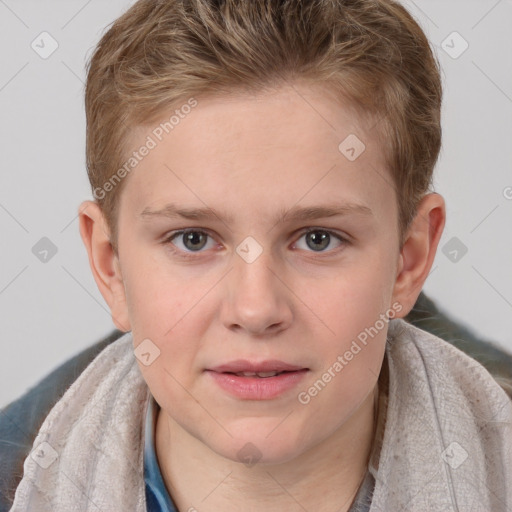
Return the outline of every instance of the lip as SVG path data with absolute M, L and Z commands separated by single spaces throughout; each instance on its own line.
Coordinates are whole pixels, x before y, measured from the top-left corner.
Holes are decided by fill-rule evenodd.
M 280 396 L 297 386 L 310 369 L 276 360 L 270 360 L 259 362 L 252 362 L 244 360 L 236 360 L 205 371 L 222 390 L 239 399 L 246 400 L 270 400 Z M 259 373 L 272 371 L 285 372 L 272 377 L 261 377 L 239 376 L 234 373 L 247 372 Z
M 240 359 L 208 369 L 211 371 L 222 373 L 231 372 L 229 373 L 250 372 L 264 372 L 277 371 L 275 372 L 287 371 L 291 372 L 305 369 L 305 367 L 289 364 L 279 360 L 267 360 L 259 362 L 252 362 Z

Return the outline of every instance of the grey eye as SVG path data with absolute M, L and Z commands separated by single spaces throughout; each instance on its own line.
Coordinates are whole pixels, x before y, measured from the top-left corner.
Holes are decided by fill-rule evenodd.
M 208 248 L 214 247 L 215 243 L 209 234 L 205 232 L 197 230 L 192 230 L 188 231 L 179 231 L 175 233 L 167 239 L 167 243 L 171 243 L 183 252 L 199 252 L 207 246 L 209 240 L 210 238 L 210 245 Z
M 209 236 L 201 232 L 191 232 L 183 233 L 182 238 L 185 247 L 190 250 L 193 251 L 202 249 L 206 244 L 207 238 Z
M 329 249 L 333 249 L 342 245 L 345 241 L 341 236 L 322 229 L 312 229 L 302 235 L 296 245 L 299 248 L 305 250 L 311 250 L 315 252 L 327 252 L 326 250 L 334 241 L 337 244 Z M 304 238 L 305 247 L 303 243 L 301 248 L 301 242 Z
M 329 233 L 320 231 L 314 231 L 306 234 L 306 242 L 309 247 L 314 250 L 321 250 L 325 249 L 329 245 L 331 238 Z

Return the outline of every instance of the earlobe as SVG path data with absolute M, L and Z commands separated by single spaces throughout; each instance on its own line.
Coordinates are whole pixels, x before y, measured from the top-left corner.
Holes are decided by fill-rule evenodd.
M 116 327 L 125 332 L 130 330 L 130 325 L 124 285 L 118 258 L 113 249 L 110 241 L 108 225 L 98 204 L 92 201 L 84 201 L 79 208 L 79 221 L 81 237 L 86 248 L 92 273 L 99 290 L 110 308 L 112 319 Z
M 395 283 L 392 302 L 399 301 L 403 308 L 399 316 L 406 316 L 412 308 L 432 267 L 439 241 L 444 228 L 446 215 L 444 199 L 438 193 L 432 193 L 425 196 L 420 202 L 417 209 L 417 213 L 408 230 L 399 257 L 397 277 Z

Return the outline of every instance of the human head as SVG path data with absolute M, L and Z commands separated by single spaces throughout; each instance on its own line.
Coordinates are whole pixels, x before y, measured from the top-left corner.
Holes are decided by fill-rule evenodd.
M 87 140 L 87 168 L 94 195 L 102 209 L 109 227 L 113 246 L 117 248 L 117 210 L 124 183 L 138 163 L 128 164 L 133 147 L 129 147 L 130 133 L 136 126 L 153 124 L 172 105 L 190 110 L 190 99 L 207 94 L 229 94 L 239 91 L 257 91 L 299 80 L 326 86 L 349 101 L 364 116 L 371 116 L 385 152 L 386 163 L 396 190 L 399 209 L 398 224 L 401 241 L 415 213 L 418 202 L 429 189 L 441 142 L 440 114 L 441 86 L 438 67 L 427 40 L 420 27 L 400 4 L 389 0 L 327 0 L 308 2 L 273 0 L 236 1 L 190 0 L 139 0 L 111 26 L 99 43 L 89 63 L 86 92 Z
M 106 161 L 110 149 L 124 158 L 181 105 L 190 105 L 189 113 L 164 137 L 113 190 L 118 196 L 114 212 L 117 232 L 114 238 L 104 204 L 89 203 L 80 215 L 81 231 L 97 283 L 119 328 L 131 331 L 136 348 L 148 339 L 160 354 L 148 367 L 140 363 L 142 373 L 174 436 L 206 456 L 209 450 L 234 461 L 245 442 L 255 443 L 267 463 L 286 463 L 321 445 L 324 455 L 329 453 L 333 436 L 344 443 L 368 428 L 375 389 L 384 354 L 388 317 L 402 317 L 412 307 L 431 266 L 444 222 L 443 202 L 437 195 L 424 195 L 431 175 L 424 162 L 438 146 L 425 136 L 427 126 L 439 135 L 435 108 L 419 113 L 418 104 L 411 105 L 413 95 L 433 98 L 438 76 L 432 72 L 430 93 L 414 73 L 425 79 L 425 68 L 435 64 L 425 42 L 423 57 L 412 36 L 404 40 L 399 19 L 411 21 L 397 5 L 380 2 L 350 2 L 337 16 L 348 16 L 345 63 L 322 60 L 314 67 L 303 60 L 340 37 L 326 27 L 338 4 L 329 2 L 308 4 L 322 30 L 307 24 L 313 34 L 302 56 L 286 68 L 284 57 L 274 65 L 273 73 L 257 67 L 258 55 L 250 53 L 245 62 L 240 51 L 222 59 L 223 67 L 239 66 L 229 74 L 220 66 L 207 83 L 201 77 L 216 66 L 211 50 L 221 51 L 220 33 L 210 24 L 202 35 L 213 43 L 210 52 L 189 39 L 187 51 L 197 64 L 193 71 L 183 63 L 184 55 L 155 40 L 161 25 L 151 25 L 138 34 L 139 24 L 153 17 L 173 29 L 166 44 L 171 47 L 184 37 L 180 25 L 166 19 L 166 13 L 187 5 L 187 20 L 195 19 L 190 5 L 205 7 L 203 3 L 138 3 L 129 11 L 118 37 L 132 40 L 129 52 L 140 52 L 141 62 L 130 64 L 123 44 L 97 50 L 110 55 L 112 74 L 99 79 L 92 64 L 88 80 L 104 83 L 103 93 L 88 87 L 88 106 L 91 137 L 108 139 L 108 126 L 94 123 L 99 110 L 128 127 L 123 138 L 94 155 L 98 162 Z M 319 395 L 302 394 L 302 403 L 288 393 L 263 401 L 232 398 L 220 391 L 210 378 L 215 366 L 241 359 L 258 362 L 278 359 L 305 368 L 303 392 L 351 350 L 353 355 Z M 322 257 L 301 243 L 314 218 L 320 226 L 315 235 L 330 227 L 337 235 L 316 237 L 314 241 L 338 247 Z M 359 134 L 367 147 L 353 162 L 338 150 L 339 135 Z M 398 226 L 402 204 L 414 183 L 418 214 L 409 220 L 404 243 Z M 169 73 L 164 84 L 162 66 L 169 60 L 188 77 L 187 84 L 171 102 L 173 74 Z M 203 233 L 187 242 L 216 241 L 193 255 L 190 249 L 177 249 L 174 239 L 183 244 L 183 229 Z M 398 32 L 371 58 L 372 35 L 387 24 Z M 405 53 L 413 48 L 428 62 L 413 62 L 404 76 Z M 320 208 L 343 204 L 342 216 L 317 215 Z M 393 62 L 387 86 L 382 82 L 381 60 Z M 293 38 L 293 15 L 284 15 L 280 26 Z M 127 108 L 117 112 L 108 94 L 121 95 Z M 160 81 L 160 103 L 150 102 L 153 81 Z M 251 10 L 270 3 L 239 2 L 227 4 Z M 283 420 L 283 410 L 294 407 L 294 414 L 270 435 L 269 431 Z M 278 59 L 277 49 L 265 49 L 266 36 L 257 50 Z M 232 24 L 239 18 L 223 9 L 220 17 Z M 203 20 L 216 12 L 212 2 L 210 11 L 198 8 Z M 395 177 L 396 161 L 410 173 Z M 372 334 L 365 345 L 359 338 L 366 328 Z M 224 36 L 230 41 L 238 31 L 226 27 Z M 288 215 L 296 206 L 304 209 L 299 218 Z M 170 202 L 182 210 L 181 216 L 171 215 Z M 129 105 L 134 90 L 144 100 Z M 357 17 L 367 17 L 359 30 L 353 23 Z M 387 154 L 396 137 L 397 155 Z M 284 9 L 293 10 L 301 2 L 287 2 Z M 335 77 L 336 62 L 345 75 Z M 254 253 L 250 261 L 243 258 L 243 251 Z M 352 94 L 333 85 L 352 87 Z M 254 35 L 266 33 L 261 24 Z M 304 44 L 298 37 L 291 47 Z M 194 22 L 196 38 L 201 30 Z

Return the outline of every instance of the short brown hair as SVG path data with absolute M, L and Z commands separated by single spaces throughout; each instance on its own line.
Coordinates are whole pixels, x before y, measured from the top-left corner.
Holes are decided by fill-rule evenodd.
M 99 42 L 89 62 L 85 98 L 87 125 L 86 163 L 93 192 L 109 224 L 112 242 L 115 249 L 117 240 L 116 218 L 122 182 L 100 197 L 94 192 L 109 180 L 126 160 L 130 130 L 162 117 L 174 105 L 191 97 L 209 93 L 223 94 L 245 90 L 256 91 L 297 80 L 326 85 L 350 101 L 361 111 L 373 116 L 382 141 L 386 165 L 393 178 L 399 209 L 398 226 L 401 238 L 415 214 L 418 201 L 429 190 L 441 143 L 440 113 L 442 92 L 439 67 L 424 33 L 404 7 L 392 0 L 140 0 L 115 21 Z

